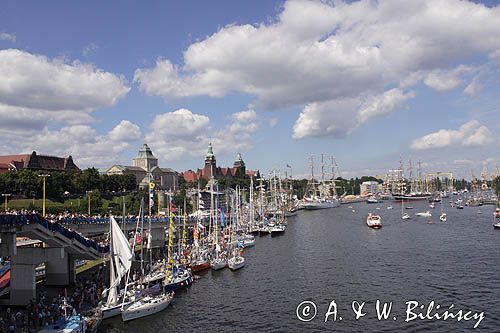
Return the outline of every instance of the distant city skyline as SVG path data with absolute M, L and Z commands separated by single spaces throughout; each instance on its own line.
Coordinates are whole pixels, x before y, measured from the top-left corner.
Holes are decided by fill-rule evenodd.
M 0 155 L 37 153 L 60 156 L 71 155 L 80 168 L 128 164 L 145 142 L 149 145 L 161 165 L 178 171 L 195 170 L 203 163 L 208 143 L 212 143 L 218 164 L 231 166 L 240 152 L 248 168 L 266 174 L 273 169 L 285 171 L 290 164 L 296 177 L 306 177 L 310 174 L 309 156 L 334 155 L 344 178 L 380 174 L 399 166 L 399 160 L 421 162 L 425 171 L 451 171 L 459 178 L 471 178 L 471 170 L 479 177 L 485 160 L 490 173 L 496 173 L 499 165 L 500 99 L 500 7 L 496 1 L 474 1 L 442 0 L 404 2 L 391 0 L 334 2 L 301 0 L 237 1 L 224 0 L 213 3 L 198 1 L 166 2 L 74 3 L 58 1 L 47 3 L 5 1 L 0 7 Z

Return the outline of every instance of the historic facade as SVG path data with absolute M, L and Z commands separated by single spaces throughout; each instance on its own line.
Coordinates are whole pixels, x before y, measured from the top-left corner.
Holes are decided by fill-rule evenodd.
M 148 175 L 148 170 L 150 170 L 152 179 L 156 185 L 161 189 L 170 190 L 176 190 L 178 187 L 178 173 L 170 168 L 162 168 L 158 166 L 158 159 L 153 154 L 147 144 L 144 144 L 139 150 L 137 155 L 133 160 L 133 166 L 115 165 L 109 168 L 100 170 L 101 173 L 109 175 L 118 174 L 133 174 L 136 178 L 137 185 L 140 187 L 147 187 L 149 182 Z
M 213 148 L 211 144 L 209 144 L 203 168 L 197 170 L 196 172 L 192 170 L 188 170 L 182 173 L 182 175 L 186 182 L 195 182 L 201 179 L 210 180 L 212 176 L 216 179 L 229 178 L 244 178 L 249 177 L 260 178 L 260 174 L 259 171 L 254 171 L 246 170 L 246 166 L 240 153 L 238 153 L 235 161 L 232 167 L 218 167 L 217 165 L 215 156 L 213 152 Z
M 80 170 L 73 161 L 71 156 L 66 158 L 46 155 L 39 155 L 34 151 L 30 154 L 0 156 L 0 173 L 11 171 L 19 171 L 24 169 L 48 171 L 80 171 Z

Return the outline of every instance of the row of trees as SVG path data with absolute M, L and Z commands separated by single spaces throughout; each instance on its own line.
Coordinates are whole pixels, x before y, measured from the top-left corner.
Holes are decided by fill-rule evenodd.
M 49 174 L 50 176 L 46 178 L 46 197 L 51 200 L 60 201 L 67 197 L 76 197 L 85 195 L 87 191 L 98 191 L 102 193 L 108 193 L 128 191 L 134 191 L 136 188 L 136 181 L 134 175 L 100 175 L 98 171 L 94 168 L 89 168 L 82 172 L 60 171 L 51 172 L 39 171 L 35 171 L 27 169 L 16 172 L 9 172 L 0 174 L 0 193 L 8 193 L 25 198 L 42 197 L 42 174 Z

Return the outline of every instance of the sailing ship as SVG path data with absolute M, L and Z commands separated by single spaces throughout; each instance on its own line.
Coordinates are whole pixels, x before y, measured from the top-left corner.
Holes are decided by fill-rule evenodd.
M 174 293 L 162 290 L 161 283 L 158 283 L 153 286 L 140 290 L 134 294 L 134 300 L 126 305 L 124 297 L 121 308 L 122 321 L 128 321 L 151 315 L 159 312 L 165 309 L 173 299 Z M 151 173 L 148 171 L 149 191 L 148 216 L 149 232 L 147 244 L 150 256 L 150 262 L 151 270 L 153 269 L 152 254 L 151 247 L 152 249 L 151 224 L 151 211 L 153 196 L 154 183 L 152 183 Z M 127 295 L 128 280 L 130 275 L 130 270 L 128 270 L 127 281 L 124 294 Z M 143 255 L 141 250 L 141 270 L 143 274 Z M 169 230 L 170 238 L 172 235 L 172 230 Z
M 102 293 L 107 295 L 106 303 L 101 306 L 103 320 L 120 314 L 123 303 L 127 304 L 131 303 L 133 299 L 129 300 L 124 293 L 120 293 L 119 288 L 122 279 L 129 272 L 134 254 L 126 236 L 124 234 L 113 216 L 111 216 L 109 224 L 110 228 L 110 287 Z
M 441 222 L 446 222 L 447 220 L 447 215 L 444 211 L 443 213 L 443 205 L 441 201 L 440 205 L 441 213 L 439 218 Z
M 311 179 L 307 182 L 306 190 L 302 202 L 302 207 L 307 210 L 313 210 L 333 208 L 340 206 L 341 202 L 337 195 L 334 174 L 334 165 L 332 164 L 332 179 L 325 179 L 324 165 L 323 160 L 323 154 L 322 156 L 322 165 L 321 163 L 322 171 L 321 180 L 317 181 L 314 177 L 314 160 L 311 156 Z
M 191 270 L 185 268 L 179 261 L 183 253 L 186 246 L 186 240 L 187 234 L 186 225 L 187 219 L 186 208 L 186 204 L 184 201 L 183 227 L 182 244 L 180 242 L 177 257 L 177 261 L 174 260 L 173 245 L 173 236 L 175 232 L 174 214 L 171 211 L 171 200 L 170 195 L 168 196 L 169 206 L 168 210 L 169 218 L 168 238 L 167 249 L 167 264 L 164 271 L 163 278 L 164 276 L 163 288 L 164 292 L 172 292 L 182 288 L 186 288 L 192 284 L 194 280 Z
M 397 201 L 409 201 L 428 200 L 432 198 L 432 194 L 424 188 L 424 183 L 422 179 L 422 174 L 419 161 L 419 172 L 418 179 L 413 179 L 412 167 L 412 163 L 410 159 L 408 169 L 409 173 L 409 179 L 404 179 L 403 173 L 404 173 L 402 160 L 400 160 L 400 168 L 399 170 L 401 178 L 401 181 L 406 181 L 409 183 L 409 187 L 404 186 L 399 189 L 398 193 L 393 193 L 393 199 Z M 409 192 L 406 190 L 409 189 Z
M 140 318 L 157 313 L 165 309 L 171 302 L 173 298 L 173 293 L 163 293 L 153 296 L 146 296 L 134 302 L 127 307 L 122 310 L 122 321 L 128 321 Z
M 245 265 L 245 259 L 242 255 L 243 249 L 240 242 L 238 241 L 236 236 L 237 234 L 238 219 L 239 201 L 239 185 L 236 188 L 236 194 L 232 196 L 231 201 L 231 216 L 229 230 L 230 234 L 229 251 L 229 257 L 227 263 L 228 268 L 234 271 L 243 268 Z

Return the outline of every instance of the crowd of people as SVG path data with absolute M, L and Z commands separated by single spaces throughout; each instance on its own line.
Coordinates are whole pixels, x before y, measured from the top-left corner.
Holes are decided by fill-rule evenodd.
M 25 308 L 13 308 L 9 307 L 0 311 L 0 333 L 15 332 L 36 332 L 45 326 L 53 324 L 67 316 L 77 313 L 83 312 L 98 306 L 99 298 L 103 290 L 104 282 L 102 271 L 102 266 L 85 278 L 78 280 L 75 286 L 69 289 L 60 289 L 57 295 L 49 296 L 48 291 L 39 292 L 37 299 L 33 299 Z

